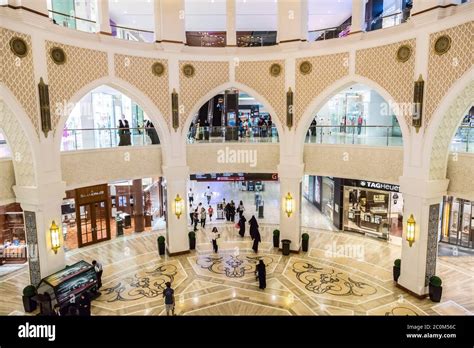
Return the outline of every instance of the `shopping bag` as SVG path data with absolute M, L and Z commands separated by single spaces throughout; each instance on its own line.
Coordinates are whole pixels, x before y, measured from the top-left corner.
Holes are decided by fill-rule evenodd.
M 240 229 L 240 225 L 238 221 L 235 225 L 235 228 Z

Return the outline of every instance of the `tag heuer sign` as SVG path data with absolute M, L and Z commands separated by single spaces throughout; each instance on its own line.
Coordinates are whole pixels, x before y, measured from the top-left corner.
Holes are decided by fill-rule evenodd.
M 358 182 L 359 184 L 358 186 L 371 189 L 375 189 L 382 190 L 386 191 L 399 192 L 399 185 L 396 185 L 384 183 L 375 182 L 367 181 L 362 181 L 362 180 Z

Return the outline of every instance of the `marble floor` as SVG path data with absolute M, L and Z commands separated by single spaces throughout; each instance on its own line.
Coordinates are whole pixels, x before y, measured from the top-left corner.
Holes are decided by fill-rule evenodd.
M 277 225 L 261 223 L 262 242 L 257 253 L 253 252 L 248 231 L 244 238 L 239 237 L 233 223 L 218 223 L 218 227 L 222 237 L 219 241 L 219 253 L 213 253 L 209 239 L 211 225 L 197 231 L 197 248 L 188 254 L 172 257 L 158 255 L 156 239 L 165 231 L 158 231 L 121 237 L 107 242 L 66 252 L 67 262 L 71 264 L 83 259 L 90 262 L 93 258 L 100 260 L 104 267 L 102 294 L 92 305 L 92 315 L 165 315 L 162 293 L 165 282 L 170 281 L 176 292 L 176 315 L 472 315 L 474 311 L 474 260 L 473 256 L 453 257 L 441 256 L 437 263 L 437 273 L 443 280 L 443 297 L 441 303 L 434 303 L 427 299 L 420 300 L 397 288 L 392 279 L 392 265 L 395 258 L 400 257 L 400 247 L 389 243 L 349 233 L 328 231 L 312 228 L 303 228 L 310 236 L 310 251 L 284 256 L 272 244 L 272 232 Z M 22 315 L 21 289 L 28 284 L 28 272 L 26 267 L 0 279 L 0 315 Z M 262 258 L 267 267 L 267 289 L 260 290 L 254 274 L 255 265 Z

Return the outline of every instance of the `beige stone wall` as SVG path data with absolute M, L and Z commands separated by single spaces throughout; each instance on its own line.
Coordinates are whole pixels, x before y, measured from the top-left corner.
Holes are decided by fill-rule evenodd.
M 270 104 L 277 114 L 270 116 L 278 118 L 281 124 L 286 124 L 286 102 L 285 79 L 285 64 L 284 60 L 275 60 L 273 61 L 240 61 L 235 70 L 235 77 L 236 81 L 248 86 L 264 97 Z M 270 68 L 272 64 L 281 64 L 281 72 L 279 76 L 275 77 L 270 74 Z
M 114 58 L 115 60 L 115 73 L 117 77 L 126 81 L 133 85 L 149 97 L 160 111 L 168 127 L 170 127 L 171 111 L 171 97 L 169 89 L 169 71 L 167 61 L 163 60 L 148 58 L 115 54 Z M 157 62 L 161 63 L 165 66 L 165 70 L 162 76 L 157 76 L 152 73 L 152 65 Z
M 460 154 L 457 155 L 457 159 L 455 162 L 453 156 L 450 156 L 447 168 L 447 177 L 449 180 L 448 193 L 454 196 L 474 201 L 474 187 L 472 179 L 474 171 L 474 154 L 470 153 Z
M 49 41 L 46 41 L 46 54 L 50 99 L 52 126 L 55 131 L 61 117 L 67 117 L 70 113 L 63 111 L 69 109 L 68 103 L 74 94 L 84 86 L 98 79 L 108 75 L 108 68 L 107 53 L 63 44 Z M 58 65 L 54 63 L 50 56 L 50 50 L 54 47 L 60 47 L 66 52 L 66 61 L 63 65 Z
M 61 155 L 62 178 L 66 183 L 68 189 L 86 186 L 115 180 L 130 179 L 134 179 L 152 176 L 160 176 L 162 173 L 162 155 L 160 146 L 146 146 L 144 147 L 120 147 L 108 149 L 89 150 L 68 152 L 63 152 Z
M 441 101 L 454 83 L 474 65 L 474 21 L 445 30 L 430 35 L 430 48 L 428 64 L 428 77 L 425 89 L 424 124 L 426 128 L 429 124 L 432 116 Z M 435 41 L 442 35 L 448 35 L 451 39 L 451 49 L 445 54 L 441 55 L 437 55 L 434 50 Z
M 397 184 L 403 170 L 403 147 L 382 147 L 360 146 L 355 147 L 350 145 L 317 145 L 305 144 L 304 151 L 305 174 L 356 179 L 363 179 L 381 182 Z
M 38 135 L 40 128 L 39 105 L 37 95 L 37 87 L 35 81 L 33 62 L 33 52 L 32 48 L 31 37 L 27 35 L 0 28 L 0 62 L 1 66 L 0 73 L 0 80 L 13 94 L 24 109 Z M 18 37 L 24 40 L 27 44 L 28 48 L 28 52 L 26 57 L 20 58 L 13 54 L 10 48 L 9 42 L 14 37 Z
M 8 159 L 0 159 L 0 205 L 6 204 L 15 200 L 15 196 L 14 192 L 12 188 L 15 184 L 15 180 L 13 164 L 12 160 Z
M 202 105 L 197 105 L 198 101 L 203 97 L 211 90 L 229 81 L 229 66 L 227 61 L 179 61 L 179 76 L 180 88 L 179 101 L 180 107 L 184 107 L 184 112 L 180 112 L 180 126 L 182 127 L 188 116 L 195 116 L 190 114 L 193 108 L 197 108 L 196 113 Z M 183 72 L 183 67 L 187 64 L 191 64 L 195 69 L 195 74 L 191 77 L 186 77 Z
M 329 86 L 349 73 L 349 53 L 340 53 L 336 54 L 313 57 L 305 57 L 296 60 L 296 65 L 295 69 L 296 77 L 296 87 L 294 104 L 295 108 L 295 123 L 298 123 L 312 101 Z M 308 74 L 302 74 L 300 71 L 300 64 L 306 61 L 310 62 L 312 66 L 312 71 Z M 312 111 L 317 112 L 317 110 Z
M 414 69 L 415 65 L 416 43 L 415 39 L 411 39 L 387 45 L 374 47 L 356 51 L 356 74 L 363 76 L 372 80 L 378 84 L 388 92 L 393 97 L 395 102 L 400 103 L 411 103 L 413 99 Z M 409 45 L 412 49 L 411 57 L 405 62 L 399 62 L 396 57 L 398 48 L 403 45 Z M 408 124 L 411 122 L 410 117 L 409 108 L 401 108 L 404 112 L 403 116 Z

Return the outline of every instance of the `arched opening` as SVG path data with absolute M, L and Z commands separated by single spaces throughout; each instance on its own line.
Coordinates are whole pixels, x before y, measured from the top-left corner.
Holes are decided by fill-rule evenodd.
M 188 130 L 187 137 L 187 143 L 204 142 L 278 142 L 278 130 L 272 118 L 271 111 L 263 104 L 253 96 L 243 91 L 233 88 L 229 88 L 215 95 L 202 105 L 192 116 L 192 120 Z
M 403 146 L 402 130 L 395 114 L 392 110 L 392 105 L 380 94 L 374 89 L 362 83 L 355 83 L 334 94 L 319 110 L 314 113 L 311 124 L 306 132 L 305 143 L 328 144 L 349 144 L 379 146 Z
M 10 158 L 11 156 L 11 150 L 7 143 L 6 138 L 3 131 L 0 128 L 0 159 L 3 158 Z
M 461 123 L 457 129 L 451 141 L 450 148 L 450 152 L 474 152 L 474 106 L 471 106 L 463 115 Z
M 106 85 L 102 85 L 89 92 L 75 105 L 70 114 L 63 129 L 61 144 L 61 151 L 65 151 L 114 147 L 119 146 L 139 146 L 160 144 L 158 134 L 151 119 L 139 104 L 121 92 Z

